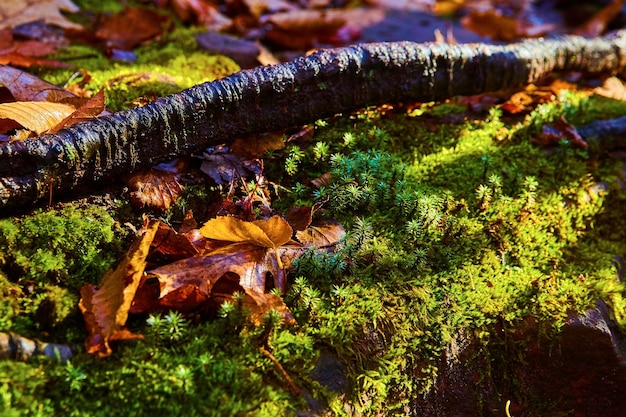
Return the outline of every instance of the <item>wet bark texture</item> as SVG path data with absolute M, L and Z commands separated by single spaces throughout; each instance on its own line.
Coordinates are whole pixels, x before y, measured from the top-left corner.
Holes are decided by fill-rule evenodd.
M 7 143 L 0 146 L 0 213 L 21 209 L 48 198 L 49 194 L 58 195 L 71 190 L 75 192 L 87 191 L 95 184 L 175 157 L 200 151 L 204 148 L 250 134 L 285 128 L 370 105 L 406 101 L 429 102 L 460 95 L 472 95 L 531 83 L 554 71 L 578 70 L 593 73 L 614 73 L 626 65 L 626 30 L 605 38 L 564 37 L 548 40 L 531 40 L 505 46 L 478 44 L 458 45 L 436 44 L 420 44 L 409 42 L 363 44 L 345 48 L 324 50 L 288 63 L 242 71 L 220 80 L 195 86 L 180 93 L 160 99 L 148 105 L 81 123 L 59 132 L 20 142 Z

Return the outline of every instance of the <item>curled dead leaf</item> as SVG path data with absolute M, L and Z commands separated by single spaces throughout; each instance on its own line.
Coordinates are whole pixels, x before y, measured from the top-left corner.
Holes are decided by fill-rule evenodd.
M 34 101 L 60 102 L 66 99 L 75 97 L 75 95 L 51 83 L 45 81 L 24 71 L 5 65 L 0 65 L 0 83 L 8 89 L 16 101 L 28 102 Z
M 100 89 L 93 97 L 89 99 L 80 106 L 72 113 L 50 129 L 49 129 L 48 133 L 55 133 L 62 129 L 70 126 L 74 124 L 94 118 L 101 114 L 105 109 L 105 98 L 104 89 Z
M 81 289 L 81 298 L 79 306 L 83 314 L 89 335 L 85 345 L 88 352 L 103 357 L 110 355 L 112 351 L 109 345 L 109 341 L 114 340 L 141 338 L 141 335 L 135 335 L 124 329 L 131 305 L 142 278 L 146 264 L 145 260 L 148 254 L 151 243 L 158 229 L 158 222 L 147 219 L 141 231 L 143 234 L 133 244 L 119 265 L 105 274 L 101 284 L 98 288 L 86 283 Z

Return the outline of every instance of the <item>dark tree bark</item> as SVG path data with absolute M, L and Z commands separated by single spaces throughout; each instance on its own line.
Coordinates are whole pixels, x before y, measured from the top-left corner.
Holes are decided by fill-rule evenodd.
M 365 44 L 344 48 L 326 50 L 283 64 L 242 71 L 220 80 L 199 85 L 141 107 L 85 122 L 53 134 L 0 146 L 0 211 L 4 212 L 28 206 L 47 197 L 51 191 L 55 195 L 71 190 L 87 190 L 96 183 L 179 156 L 198 152 L 206 147 L 246 135 L 298 125 L 338 113 L 355 110 L 364 106 L 403 101 L 436 101 L 458 95 L 471 95 L 532 83 L 553 71 L 578 70 L 592 73 L 615 72 L 626 65 L 626 30 L 610 37 L 590 39 L 575 36 L 548 40 L 531 40 L 505 46 L 477 44 L 466 45 L 418 44 L 409 42 Z

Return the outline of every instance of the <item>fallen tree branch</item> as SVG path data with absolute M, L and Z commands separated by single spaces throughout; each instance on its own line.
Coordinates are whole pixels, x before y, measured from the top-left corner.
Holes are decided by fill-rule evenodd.
M 505 46 L 478 44 L 458 45 L 436 44 L 419 44 L 408 42 L 363 44 L 351 47 L 326 50 L 283 64 L 242 71 L 217 81 L 199 85 L 139 108 L 120 112 L 75 125 L 59 132 L 24 141 L 0 145 L 0 210 L 4 213 L 29 206 L 52 194 L 87 191 L 96 183 L 182 155 L 189 155 L 212 145 L 227 142 L 237 137 L 294 126 L 335 114 L 377 104 L 406 101 L 430 102 L 460 95 L 472 95 L 531 83 L 554 71 L 578 70 L 593 73 L 614 73 L 626 65 L 626 30 L 609 37 L 590 39 L 572 36 L 548 40 L 530 40 Z

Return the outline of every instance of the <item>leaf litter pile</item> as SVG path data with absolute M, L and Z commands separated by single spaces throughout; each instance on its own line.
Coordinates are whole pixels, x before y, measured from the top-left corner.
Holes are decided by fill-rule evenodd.
M 231 301 L 235 293 L 243 294 L 243 305 L 249 309 L 252 323 L 260 326 L 265 314 L 271 310 L 279 312 L 286 323 L 295 322 L 280 296 L 287 288 L 286 276 L 288 268 L 294 260 L 309 250 L 331 250 L 345 235 L 342 225 L 331 221 L 310 225 L 310 218 L 293 218 L 301 228 L 303 223 L 307 225 L 303 230 L 294 229 L 283 217 L 276 215 L 264 220 L 246 221 L 230 216 L 221 216 L 208 221 L 198 229 L 192 226 L 195 222 L 190 216 L 178 232 L 162 222 L 146 218 L 138 237 L 117 267 L 106 274 L 98 289 L 89 283 L 82 287 L 80 304 L 89 332 L 86 346 L 89 353 L 107 357 L 111 352 L 109 341 L 142 338 L 124 328 L 129 313 L 144 313 L 162 311 L 176 311 L 186 314 L 213 316 L 222 303 Z M 161 264 L 149 261 L 156 258 L 167 259 L 171 262 Z M 268 292 L 268 288 L 279 290 Z

